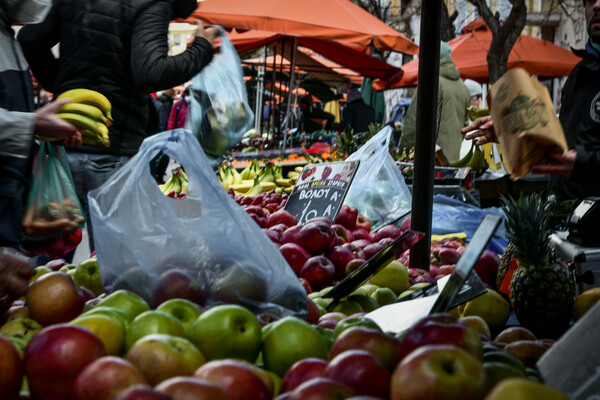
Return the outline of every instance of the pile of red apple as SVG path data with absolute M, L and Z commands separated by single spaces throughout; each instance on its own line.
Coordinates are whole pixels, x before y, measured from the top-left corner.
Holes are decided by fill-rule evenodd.
M 266 209 L 270 213 L 280 210 L 285 206 L 288 197 L 288 193 L 277 193 L 273 190 L 252 196 L 236 195 L 231 187 L 228 192 L 236 202 L 245 208 L 249 206 L 255 206 Z M 255 212 L 249 212 L 250 215 L 255 214 Z

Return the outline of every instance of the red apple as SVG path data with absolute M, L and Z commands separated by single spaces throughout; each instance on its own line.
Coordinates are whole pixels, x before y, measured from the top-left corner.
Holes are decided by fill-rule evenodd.
M 325 255 L 333 264 L 335 268 L 335 279 L 343 279 L 346 275 L 346 267 L 351 260 L 355 259 L 354 253 L 346 247 L 338 245 L 328 250 Z
M 265 211 L 263 207 L 256 205 L 247 205 L 243 207 L 245 211 L 249 214 L 254 214 L 258 216 L 258 217 L 265 218 L 265 222 L 266 224 L 266 219 L 268 216 L 267 212 Z
M 324 216 L 318 216 L 320 217 L 315 217 L 308 220 L 307 221 L 306 223 L 316 222 L 320 222 L 324 223 L 329 226 L 333 225 L 333 220 L 332 222 L 331 218 Z
M 335 224 L 339 224 L 350 230 L 356 229 L 355 228 L 358 214 L 358 210 L 356 208 L 346 205 L 342 205 L 335 220 Z
M 293 391 L 289 397 L 289 400 L 338 400 L 350 398 L 356 394 L 352 390 L 352 389 L 341 383 L 325 377 L 316 377 L 318 378 L 313 378 L 301 384 Z
M 356 258 L 365 259 L 365 256 L 363 250 L 355 245 L 354 245 L 352 241 L 351 243 L 346 243 L 341 245 L 346 248 L 347 248 L 354 253 L 354 254 Z
M 282 233 L 281 238 L 281 242 L 282 244 L 289 243 L 296 243 L 296 240 L 298 232 L 302 229 L 303 225 L 295 225 L 293 226 L 288 228 Z
M 453 345 L 425 345 L 413 351 L 397 366 L 392 375 L 391 392 L 390 400 L 482 400 L 489 389 L 485 371 L 481 362 L 466 351 Z
M 355 239 L 354 241 L 349 244 L 351 244 L 360 249 L 364 252 L 364 248 L 373 242 L 367 239 Z
M 383 244 L 385 248 L 386 247 L 394 241 L 394 239 L 390 238 L 384 238 L 380 240 L 377 243 Z
M 401 341 L 400 352 L 400 358 L 402 359 L 417 348 L 425 345 L 440 344 L 448 344 L 456 346 L 465 350 L 478 360 L 483 360 L 483 353 L 481 340 L 476 330 L 458 318 L 450 314 L 444 314 L 440 313 L 426 316 L 413 325 L 406 333 Z
M 84 299 L 84 302 L 88 303 L 87 302 L 96 298 L 96 295 L 90 290 L 82 286 L 80 286 L 79 289 Z
M 438 247 L 431 253 L 440 260 L 440 265 L 447 264 L 456 264 L 461 256 L 454 248 L 448 247 Z
M 213 383 L 206 380 L 193 377 L 180 376 L 165 380 L 156 386 L 155 390 L 170 396 L 171 400 L 230 400 L 230 398 L 220 387 Z
M 355 227 L 357 228 L 361 228 L 369 232 L 371 231 L 371 221 L 367 218 L 364 216 L 359 214 L 357 217 Z
M 496 284 L 496 279 L 498 267 L 500 262 L 500 258 L 498 254 L 492 251 L 488 250 L 484 250 L 482 254 L 476 263 L 474 268 L 476 272 L 482 281 L 491 286 L 489 287 L 495 288 Z
M 504 346 L 503 351 L 513 356 L 521 361 L 526 367 L 535 368 L 536 363 L 541 356 L 547 351 L 547 346 L 535 340 L 520 340 L 508 344 Z
M 85 302 L 83 295 L 79 289 L 75 284 L 71 276 L 66 273 L 57 271 L 47 273 L 43 275 L 30 285 L 26 295 L 26 301 L 31 317 L 44 326 L 65 322 L 69 322 L 80 314 L 84 308 Z
M 268 216 L 266 222 L 266 227 L 270 228 L 271 227 L 278 224 L 283 224 L 289 227 L 297 225 L 297 220 L 295 216 L 294 216 L 284 209 L 281 209 L 273 213 Z
M 314 255 L 320 255 L 322 254 L 335 244 L 336 238 L 335 233 L 329 224 L 321 222 L 309 222 L 303 226 L 298 233 L 296 241 L 298 244 Z
M 309 282 L 306 278 L 299 278 L 299 280 L 304 288 L 307 294 L 309 294 L 313 292 L 313 289 Z
M 329 356 L 330 360 L 345 351 L 355 349 L 364 350 L 374 355 L 389 371 L 393 370 L 400 360 L 400 340 L 393 336 L 373 329 L 362 326 L 356 326 L 343 330 L 336 338 L 331 348 Z
M 318 358 L 308 357 L 296 362 L 287 370 L 282 379 L 280 389 L 280 393 L 283 393 L 295 390 L 300 385 L 310 379 L 323 376 L 323 373 L 328 364 L 327 361 Z
M 111 400 L 122 391 L 133 385 L 140 384 L 147 384 L 146 379 L 136 367 L 125 359 L 114 356 L 105 356 L 97 359 L 91 363 L 80 372 L 74 384 L 72 400 Z
M 262 228 L 263 232 L 267 235 L 272 242 L 276 243 L 280 243 L 281 239 L 281 235 L 278 231 L 270 229 Z
M 362 239 L 369 240 L 367 241 L 371 242 L 371 237 L 369 233 L 370 232 L 363 228 L 355 228 L 352 232 L 353 237 L 355 242 L 356 241 Z
M 289 228 L 287 225 L 283 224 L 277 224 L 268 228 L 269 230 L 273 230 L 277 232 L 281 235 L 283 234 L 283 232 Z
M 266 400 L 271 399 L 273 394 L 263 380 L 263 379 L 255 370 L 253 365 L 245 361 L 228 358 L 229 359 L 214 360 L 207 363 L 198 368 L 194 373 L 194 377 L 206 380 L 213 383 L 219 387 L 233 400 Z
M 307 298 L 308 304 L 308 312 L 307 316 L 306 321 L 312 324 L 317 324 L 320 317 L 320 312 L 318 307 L 311 298 Z
M 455 267 L 455 265 L 453 264 L 444 264 L 446 265 L 441 265 L 438 270 L 438 276 L 443 276 L 450 275 L 453 271 Z
M 289 242 L 282 245 L 279 250 L 295 273 L 299 275 L 301 270 L 303 266 L 310 257 L 311 259 L 311 254 L 305 249 L 299 245 L 295 243 Z
M 204 291 L 191 275 L 185 271 L 180 269 L 170 269 L 159 276 L 153 291 L 153 304 L 154 309 L 167 300 L 177 298 L 183 298 L 191 301 L 201 306 L 205 304 L 207 299 L 207 295 Z
M 323 374 L 326 377 L 342 383 L 352 389 L 356 394 L 363 395 L 372 395 L 387 399 L 389 396 L 391 374 L 375 355 L 364 350 L 347 350 L 331 358 Z
M 385 245 L 379 242 L 375 242 L 368 245 L 363 248 L 363 251 L 365 255 L 366 260 L 368 260 L 371 258 L 380 251 L 385 248 Z
M 256 222 L 258 226 L 262 228 L 266 228 L 266 219 L 265 217 L 261 217 L 254 213 L 249 213 L 249 216 Z
M 331 226 L 335 233 L 338 240 L 338 244 L 341 244 L 350 242 L 350 238 L 351 232 L 341 224 L 334 224 Z
M 23 373 L 23 363 L 19 352 L 12 342 L 2 335 L 0 335 L 0 392 L 8 399 L 17 399 L 21 388 Z
M 26 348 L 24 358 L 24 366 L 32 397 L 41 400 L 61 400 L 70 398 L 73 386 L 79 374 L 91 363 L 104 355 L 104 346 L 101 340 L 87 329 L 74 325 L 56 324 L 40 330 L 31 340 Z
M 410 215 L 409 217 L 404 220 L 401 224 L 400 226 L 400 230 L 403 232 L 410 229 L 411 227 L 411 221 L 412 219 Z
M 62 267 L 69 264 L 66 260 L 62 258 L 57 258 L 59 259 L 55 259 L 48 261 L 44 266 L 48 267 L 54 271 L 57 271 Z
M 148 385 L 133 385 L 123 391 L 117 396 L 112 400 L 174 400 L 168 395 L 163 393 L 156 390 Z
M 384 238 L 390 238 L 395 239 L 399 237 L 402 233 L 402 230 L 394 225 L 389 224 L 383 227 L 375 233 L 375 241 L 379 241 Z
M 334 265 L 328 258 L 322 255 L 317 255 L 308 259 L 300 270 L 300 277 L 307 279 L 311 286 L 315 290 L 319 290 L 332 282 L 335 276 L 336 270 Z

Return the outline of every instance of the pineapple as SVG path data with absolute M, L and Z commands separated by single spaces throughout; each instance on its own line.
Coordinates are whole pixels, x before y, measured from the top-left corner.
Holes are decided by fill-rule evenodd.
M 518 200 L 503 198 L 503 209 L 507 217 L 506 226 L 508 238 L 514 246 L 514 255 L 518 260 L 518 268 L 513 275 L 510 285 L 510 301 L 517 318 L 522 325 L 541 324 L 565 324 L 569 322 L 571 317 L 571 310 L 574 299 L 574 282 L 568 270 L 556 261 L 552 253 L 549 243 L 549 236 L 554 228 L 550 215 L 540 195 L 535 193 L 526 196 L 522 194 Z

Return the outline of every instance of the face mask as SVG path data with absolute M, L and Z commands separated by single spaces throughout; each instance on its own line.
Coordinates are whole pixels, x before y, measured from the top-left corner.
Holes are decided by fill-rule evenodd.
M 10 20 L 24 24 L 37 23 L 42 22 L 46 17 L 52 6 L 52 0 L 0 0 L 0 5 Z

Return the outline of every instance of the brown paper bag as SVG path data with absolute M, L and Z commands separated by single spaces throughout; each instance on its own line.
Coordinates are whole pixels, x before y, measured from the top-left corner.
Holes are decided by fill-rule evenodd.
M 547 153 L 556 151 L 561 152 L 568 149 L 566 141 L 562 127 L 557 117 L 547 88 L 525 70 L 520 68 L 508 70 L 497 82 L 492 85 L 488 94 L 488 100 L 497 138 L 503 150 L 511 171 L 511 179 L 517 180 L 528 173 L 532 165 L 548 163 Z

